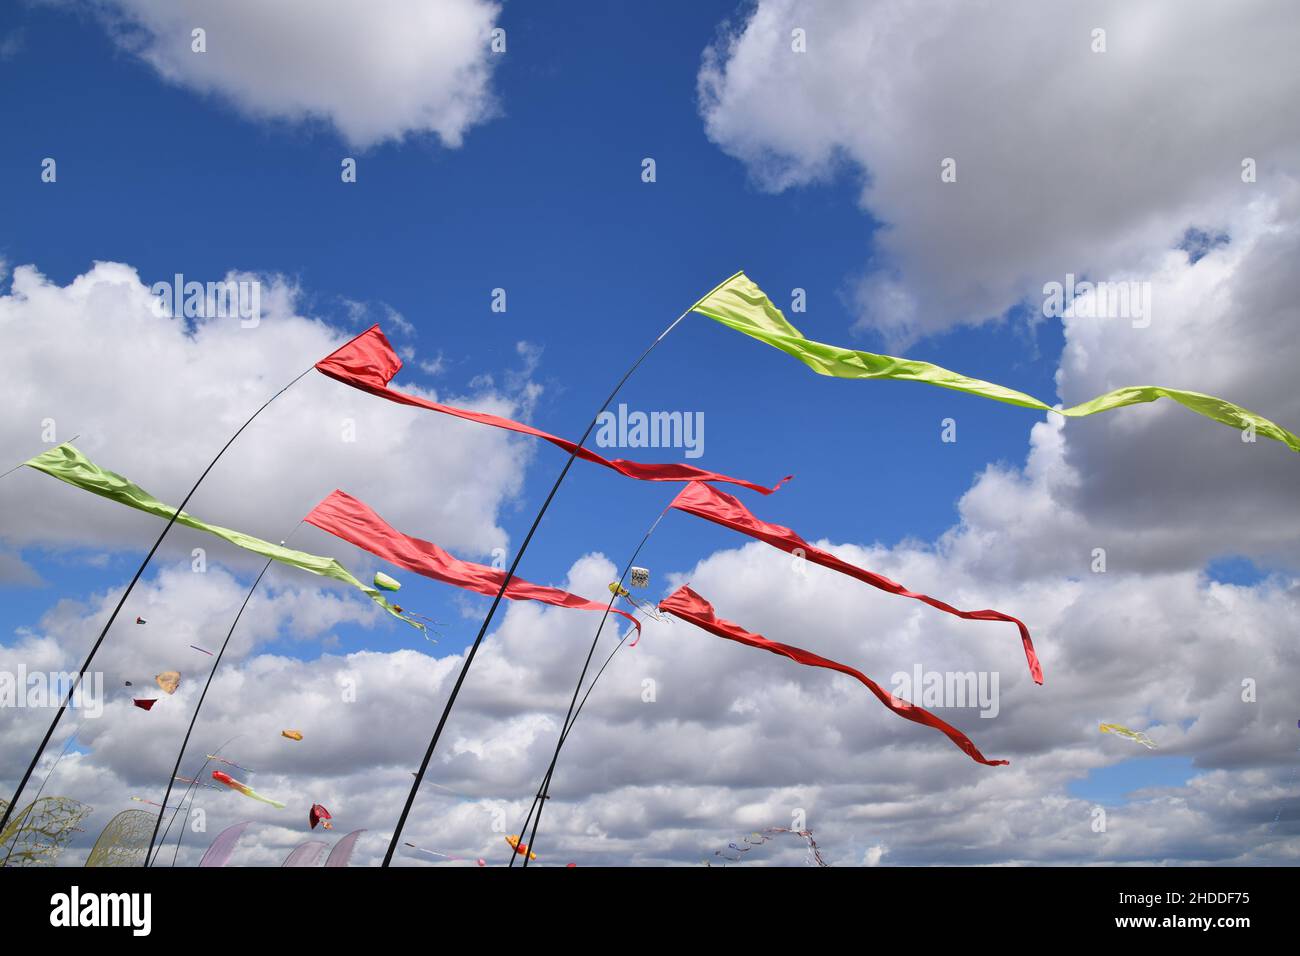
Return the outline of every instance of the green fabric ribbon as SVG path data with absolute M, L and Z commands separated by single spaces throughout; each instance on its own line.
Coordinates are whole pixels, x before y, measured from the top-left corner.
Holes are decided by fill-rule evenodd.
M 980 396 L 1013 405 L 1075 418 L 1166 397 L 1205 417 L 1242 430 L 1252 427 L 1256 433 L 1286 444 L 1292 450 L 1300 453 L 1300 437 L 1271 421 L 1230 402 L 1202 393 L 1155 386 L 1130 386 L 1114 390 L 1070 408 L 1057 409 L 1028 394 L 960 374 L 926 362 L 838 347 L 806 339 L 745 273 L 740 271 L 695 305 L 694 311 L 790 354 L 821 375 L 853 379 L 892 379 L 916 381 Z
M 98 467 L 71 444 L 63 444 L 31 459 L 24 464 L 83 490 L 164 519 L 170 519 L 177 510 L 153 498 L 148 492 L 119 474 Z M 334 559 L 291 549 L 240 532 L 206 523 L 182 512 L 176 518 L 176 523 L 213 535 L 241 548 L 286 565 L 342 582 L 358 589 L 391 614 L 418 629 L 424 630 L 422 625 L 403 616 L 402 612 L 386 601 L 379 591 L 363 584 Z

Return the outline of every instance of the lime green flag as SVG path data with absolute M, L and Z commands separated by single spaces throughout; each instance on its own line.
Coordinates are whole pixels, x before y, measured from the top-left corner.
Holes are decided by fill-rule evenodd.
M 1021 407 L 1079 417 L 1166 397 L 1208 418 L 1242 430 L 1253 427 L 1254 432 L 1284 443 L 1292 450 L 1300 453 L 1300 437 L 1271 421 L 1234 404 L 1200 393 L 1157 386 L 1131 386 L 1113 390 L 1074 407 L 1058 410 L 1033 396 L 982 380 L 970 378 L 926 362 L 837 347 L 807 339 L 793 326 L 753 281 L 740 271 L 696 304 L 693 310 L 790 354 L 821 375 L 855 379 L 894 379 L 916 381 L 977 395 Z
M 74 486 L 135 509 L 169 520 L 177 510 L 152 497 L 148 492 L 119 474 L 101 469 L 70 444 L 62 444 L 24 463 L 24 464 Z M 177 523 L 211 534 L 239 547 L 280 563 L 345 583 L 360 590 L 391 614 L 423 631 L 423 626 L 404 617 L 400 610 L 386 601 L 378 590 L 365 586 L 334 559 L 295 550 L 235 531 L 203 522 L 181 511 L 176 519 Z

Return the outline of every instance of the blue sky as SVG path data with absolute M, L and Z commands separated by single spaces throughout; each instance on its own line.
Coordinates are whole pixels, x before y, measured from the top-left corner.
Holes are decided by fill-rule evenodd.
M 855 205 L 856 179 L 851 170 L 831 184 L 777 196 L 761 191 L 706 139 L 694 107 L 699 52 L 732 10 L 730 4 L 700 4 L 668 18 L 642 5 L 620 2 L 559 21 L 521 7 L 510 12 L 511 52 L 495 75 L 503 112 L 455 151 L 425 140 L 357 152 L 326 127 L 250 123 L 224 105 L 160 83 L 149 68 L 122 55 L 94 22 L 53 10 L 22 11 L 23 53 L 3 65 L 9 77 L 0 96 L 12 130 L 1 168 L 7 211 L 0 250 L 11 263 L 35 262 L 52 279 L 66 283 L 99 258 L 130 262 L 146 281 L 223 275 L 232 268 L 285 273 L 301 284 L 316 315 L 344 322 L 343 299 L 388 304 L 414 325 L 421 358 L 444 354 L 448 371 L 433 382 L 411 364 L 397 380 L 457 390 L 476 376 L 517 366 L 514 344 L 522 339 L 544 348 L 538 379 L 547 387 L 532 423 L 576 438 L 628 363 L 692 300 L 741 267 L 785 307 L 795 286 L 808 289 L 809 312 L 792 318 L 814 338 L 849 342 L 848 278 L 871 245 L 873 224 Z M 802 368 L 697 316 L 678 327 L 619 396 L 631 409 L 703 411 L 707 443 L 699 465 L 765 483 L 796 472 L 787 492 L 762 501 L 763 515 L 815 536 L 893 543 L 907 536 L 929 539 L 953 523 L 955 502 L 987 460 L 1020 459 L 1033 413 L 1011 414 L 973 399 L 902 385 L 857 386 L 810 377 Z M 578 467 L 554 506 L 520 573 L 555 581 L 584 550 L 626 555 L 672 491 Z M 1050 396 L 1058 333 L 1009 325 L 920 343 L 911 355 Z M 678 517 L 656 534 L 654 558 L 681 563 L 727 543 L 727 534 Z M 507 529 L 519 541 L 564 457 L 543 447 Z M 41 565 L 52 588 L 75 590 L 108 585 L 130 562 L 125 558 L 105 574 Z M 60 162 L 56 191 L 39 182 L 39 161 L 48 154 Z M 339 161 L 359 156 L 358 184 L 339 183 Z M 940 443 L 940 421 L 957 415 L 960 441 Z M 507 314 L 489 311 L 492 288 L 507 289 Z M 641 159 L 656 158 L 658 182 L 641 183 Z M 445 636 L 450 648 L 463 638 L 463 625 Z M 32 595 L 29 614 L 43 609 L 45 596 Z
M 1295 429 L 1292 321 L 1299 291 L 1275 263 L 1293 261 L 1300 143 L 1273 120 L 1298 78 L 1256 74 L 1285 36 L 1225 14 L 1164 9 L 1168 30 L 1137 52 L 1142 25 L 1122 3 L 1052 14 L 1025 6 L 927 17 L 889 1 L 830 16 L 803 0 L 672 5 L 506 3 L 507 54 L 489 60 L 494 107 L 448 145 L 431 131 L 351 143 L 343 126 L 428 90 L 369 63 L 392 89 L 340 97 L 331 118 L 291 119 L 235 104 L 231 78 L 170 80 L 78 1 L 9 4 L 0 12 L 0 330 L 22 357 L 13 269 L 32 263 L 55 287 L 123 262 L 145 283 L 246 271 L 291 283 L 294 313 L 327 322 L 338 336 L 377 322 L 412 358 L 393 384 L 463 400 L 513 400 L 529 423 L 576 440 L 625 368 L 672 319 L 710 287 L 743 268 L 811 339 L 922 359 L 1053 401 L 1158 383 L 1219 393 Z M 768 485 L 794 472 L 777 495 L 745 497 L 759 516 L 964 607 L 1020 614 L 1034 630 L 1048 675 L 1045 688 L 1027 687 L 1018 641 L 821 576 L 806 589 L 774 558 L 730 532 L 682 514 L 669 515 L 638 562 L 652 568 L 655 597 L 674 575 L 702 582 L 725 618 L 854 664 L 885 684 L 894 670 L 1000 669 L 1004 709 L 996 721 L 940 709 L 988 753 L 1013 757 L 1002 778 L 978 772 L 916 730 L 827 682 L 681 627 L 654 635 L 592 706 L 553 825 L 568 853 L 607 863 L 614 840 L 640 863 L 697 862 L 700 844 L 727 841 L 803 800 L 837 862 L 1255 861 L 1231 834 L 1272 817 L 1293 758 L 1292 648 L 1300 534 L 1291 454 L 1262 442 L 1245 450 L 1232 433 L 1163 402 L 1036 429 L 1044 415 L 910 382 L 851 382 L 815 376 L 788 356 L 693 315 L 669 335 L 618 396 L 631 410 L 703 413 L 704 455 L 691 464 Z M 477 425 L 438 423 L 446 448 L 425 447 L 434 414 L 357 394 L 313 374 L 297 391 L 354 411 L 385 453 L 336 475 L 337 449 L 313 446 L 318 423 L 286 400 L 266 411 L 189 510 L 206 520 L 277 538 L 337 483 L 407 532 L 488 561 L 494 523 L 517 546 L 565 459 L 546 443 L 472 444 Z M 346 654 L 396 675 L 387 712 L 411 740 L 342 742 L 334 765 L 286 768 L 280 787 L 336 788 L 378 833 L 422 748 L 431 700 L 441 702 L 450 658 L 470 642 L 489 601 L 399 571 L 402 604 L 440 621 L 438 646 L 332 603 L 312 626 L 278 609 L 276 634 L 259 634 L 230 664 L 230 680 L 251 694 L 270 670 L 324 683 Z M 99 463 L 176 502 L 234 422 L 321 355 L 263 353 L 273 339 L 252 333 L 213 345 L 231 387 L 184 421 L 139 399 L 161 370 L 127 345 L 73 343 L 12 363 L 3 469 L 37 452 L 41 404 L 83 409 L 65 384 L 102 390 Z M 0 480 L 0 502 L 38 488 L 46 529 L 0 516 L 0 655 L 49 634 L 66 660 L 152 541 L 152 523 L 112 524 L 114 506 L 25 472 Z M 436 770 L 457 789 L 517 798 L 550 742 L 555 694 L 565 702 L 595 616 L 500 616 L 474 699 L 453 717 L 465 746 Z M 518 573 L 602 598 L 603 581 L 581 557 L 621 564 L 676 489 L 576 462 Z M 1043 281 L 1108 276 L 1149 282 L 1163 311 L 1148 332 L 1038 310 Z M 284 47 L 284 63 L 339 63 L 345 88 L 366 64 L 389 52 L 357 28 L 355 45 L 290 29 L 273 12 L 211 13 L 209 44 L 237 44 L 263 30 Z M 148 627 L 198 635 L 211 648 L 238 604 L 211 581 L 212 601 Z M 1144 821 L 1100 849 L 1089 837 L 1086 801 L 1126 808 Z M 123 794 L 157 778 L 155 768 L 130 761 L 110 728 L 98 748 Z M 464 854 L 485 852 L 453 813 L 419 824 L 429 845 Z M 187 530 L 146 579 L 152 594 L 187 594 L 167 574 L 187 549 L 207 542 Z M 269 607 L 300 609 L 300 574 L 274 568 L 264 585 Z M 1162 742 L 1155 754 L 1117 738 L 1096 739 L 1097 722 L 1140 722 Z M 658 674 L 666 703 L 650 718 L 627 706 L 642 674 Z M 155 0 L 112 0 L 143 22 L 176 26 Z M 1097 60 L 1077 38 L 1107 22 L 1114 54 Z M 943 192 L 931 165 L 960 156 L 961 190 Z M 140 631 L 119 623 L 114 637 L 132 668 L 156 666 L 130 654 Z M 1196 810 L 1165 821 L 1148 791 L 1185 800 Z M 290 543 L 318 554 L 340 545 L 310 526 Z M 610 458 L 681 460 L 664 449 L 597 449 Z M 789 59 L 788 23 L 808 25 L 811 52 Z M 1258 157 L 1259 188 L 1243 193 L 1238 158 Z M 482 485 L 485 512 L 445 506 Z M 1259 708 L 1237 704 L 1243 678 L 1258 682 Z M 38 579 L 6 578 L 11 548 Z M 1182 123 L 1183 102 L 1200 96 L 1203 122 Z M 34 304 L 35 320 L 63 330 L 54 306 Z M 276 72 L 249 71 L 274 103 Z M 1110 574 L 1090 572 L 1094 547 L 1109 552 Z M 340 160 L 358 160 L 358 183 L 340 183 Z M 41 159 L 58 159 L 58 183 L 40 182 Z M 418 56 L 441 34 L 409 29 Z M 808 310 L 789 310 L 793 288 L 806 289 Z M 505 288 L 505 314 L 490 311 L 492 289 Z M 657 182 L 641 182 L 642 159 L 655 159 Z M 191 369 L 198 390 L 212 388 L 211 370 Z

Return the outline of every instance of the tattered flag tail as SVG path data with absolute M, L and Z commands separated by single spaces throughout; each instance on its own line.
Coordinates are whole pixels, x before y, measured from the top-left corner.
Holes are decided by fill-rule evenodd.
M 824 658 L 800 648 L 776 642 L 746 630 L 735 623 L 718 618 L 709 602 L 687 586 L 683 586 L 660 603 L 660 608 L 717 636 L 784 656 L 801 664 L 838 671 L 858 680 L 883 704 L 902 718 L 939 730 L 974 761 L 989 766 L 1008 765 L 1008 760 L 988 760 L 966 735 L 931 713 L 889 693 L 861 672 L 844 664 Z

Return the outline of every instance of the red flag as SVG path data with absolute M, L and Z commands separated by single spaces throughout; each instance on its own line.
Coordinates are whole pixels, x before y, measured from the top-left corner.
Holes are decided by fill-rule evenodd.
M 499 592 L 505 576 L 504 570 L 458 559 L 433 543 L 405 535 L 391 527 L 366 504 L 337 489 L 313 509 L 304 520 L 386 561 L 429 578 L 494 597 Z M 600 611 L 607 607 L 561 589 L 533 584 L 518 577 L 512 577 L 504 596 L 513 600 L 533 600 L 555 606 Z M 632 622 L 640 633 L 640 622 L 627 612 L 610 609 Z
M 703 597 L 684 585 L 659 604 L 660 608 L 717 636 L 782 655 L 803 665 L 832 669 L 853 677 L 864 685 L 887 707 L 904 718 L 939 730 L 976 762 L 990 766 L 1008 765 L 1007 760 L 987 760 L 969 738 L 944 721 L 925 710 L 897 697 L 883 689 L 868 677 L 852 667 L 824 658 L 800 648 L 772 641 L 758 634 L 748 632 L 736 624 L 716 617 L 713 607 Z
M 758 519 L 736 498 L 703 483 L 693 482 L 686 486 L 672 502 L 670 507 L 701 517 L 760 540 L 788 553 L 800 549 L 808 561 L 842 573 L 882 590 L 901 596 L 915 599 L 963 619 L 1009 622 L 1018 626 L 1031 675 L 1036 683 L 1043 684 L 1043 673 L 1027 627 L 1019 619 L 995 610 L 963 611 L 927 595 L 911 591 L 886 577 L 853 565 L 811 545 L 790 529 Z
M 630 478 L 651 481 L 719 481 L 738 485 L 763 494 L 771 494 L 790 477 L 784 479 L 771 488 L 679 463 L 650 464 L 621 459 L 609 460 L 575 443 L 503 417 L 454 407 L 399 392 L 388 387 L 388 382 L 402 368 L 402 363 L 379 327 L 375 325 L 315 365 L 317 371 L 351 386 L 394 402 L 424 408 L 456 417 L 540 438 L 587 461 L 607 467 Z

